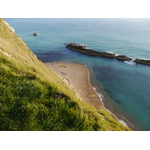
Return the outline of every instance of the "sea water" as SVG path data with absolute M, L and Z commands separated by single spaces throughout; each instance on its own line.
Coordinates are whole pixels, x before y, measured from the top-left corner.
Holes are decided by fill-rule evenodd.
M 92 83 L 98 94 L 102 93 L 101 97 L 104 104 L 107 109 L 116 115 L 121 122 L 126 122 L 133 130 L 150 130 L 150 66 L 142 65 L 131 62 L 122 62 L 114 59 L 89 56 L 72 51 L 66 48 L 64 44 L 72 42 L 85 45 L 89 48 L 99 51 L 112 52 L 116 54 L 123 54 L 134 59 L 139 58 L 150 59 L 150 19 L 138 18 L 140 19 L 104 18 L 85 18 L 87 19 L 79 18 L 36 18 L 32 19 L 24 18 L 6 18 L 5 20 L 14 28 L 16 32 L 24 41 L 32 51 L 36 54 L 38 58 L 44 62 L 50 62 L 63 61 L 79 63 L 84 65 L 90 69 Z M 37 32 L 40 36 L 33 36 L 33 32 Z

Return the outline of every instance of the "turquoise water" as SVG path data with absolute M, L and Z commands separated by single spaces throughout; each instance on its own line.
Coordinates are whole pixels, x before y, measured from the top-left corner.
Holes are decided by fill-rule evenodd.
M 124 54 L 133 58 L 141 58 L 150 59 L 150 19 L 96 19 L 92 18 L 82 19 L 72 19 L 70 18 L 66 19 L 62 18 L 58 19 L 48 19 L 44 18 L 29 19 L 25 18 L 21 19 L 11 19 L 7 18 L 6 21 L 12 26 L 13 26 L 16 32 L 26 43 L 31 50 L 36 54 L 38 58 L 44 62 L 64 61 L 80 63 L 88 67 L 91 73 L 91 77 L 93 85 L 98 93 L 102 92 L 103 96 L 103 100 L 105 107 L 115 114 L 119 119 L 125 121 L 129 126 L 135 130 L 150 130 L 150 66 L 142 65 L 137 65 L 133 63 L 128 63 L 122 62 L 112 59 L 87 56 L 76 52 L 71 51 L 65 48 L 64 43 L 68 43 L 73 42 L 86 45 L 92 49 L 100 51 L 110 51 L 116 54 Z M 35 38 L 32 34 L 35 32 L 41 34 Z

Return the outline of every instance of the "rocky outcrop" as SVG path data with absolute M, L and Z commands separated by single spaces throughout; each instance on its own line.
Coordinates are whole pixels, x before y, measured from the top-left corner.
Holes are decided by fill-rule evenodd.
M 138 59 L 136 59 L 133 61 L 139 64 L 150 65 L 150 60 Z
M 33 33 L 34 36 L 38 36 L 39 34 L 35 32 L 36 33 Z
M 123 61 L 131 61 L 133 59 L 131 58 L 130 58 L 125 55 L 118 55 L 117 54 L 116 59 Z
M 68 48 L 74 51 L 75 51 L 85 54 L 93 56 L 98 56 L 102 57 L 115 58 L 115 54 L 107 52 L 101 52 L 89 49 L 85 46 L 83 45 L 79 45 L 75 43 L 71 43 L 69 44 L 65 44 L 66 46 L 66 48 Z
M 74 43 L 70 43 L 68 44 L 64 44 L 66 45 L 66 49 L 67 48 L 74 51 L 84 54 L 92 56 L 97 56 L 101 57 L 114 58 L 120 61 L 132 61 L 134 60 L 133 59 L 128 57 L 125 55 L 115 55 L 114 53 L 106 52 L 94 51 L 96 50 L 88 49 L 85 45 L 81 45 Z M 135 59 L 134 62 L 138 63 L 139 64 L 150 65 L 150 60 L 139 59 Z

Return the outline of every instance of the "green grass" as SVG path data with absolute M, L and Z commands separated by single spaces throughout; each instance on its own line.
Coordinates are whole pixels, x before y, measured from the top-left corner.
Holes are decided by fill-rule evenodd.
M 0 19 L 0 74 L 0 126 L 0 130 L 9 131 L 75 131 L 87 131 L 122 130 L 130 130 L 115 120 L 111 116 L 108 112 L 104 111 L 98 111 L 93 107 L 88 105 L 81 101 L 76 97 L 74 92 L 61 80 L 45 65 L 35 57 L 35 56 L 23 43 L 16 34 L 11 31 L 4 23 L 2 19 Z M 6 51 L 11 57 L 10 58 L 6 55 Z

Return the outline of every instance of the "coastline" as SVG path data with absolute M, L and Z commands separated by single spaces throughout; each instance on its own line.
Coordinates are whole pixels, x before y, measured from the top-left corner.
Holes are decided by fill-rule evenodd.
M 74 63 L 62 62 L 58 62 L 54 63 L 44 63 L 51 69 L 65 82 L 74 90 L 79 98 L 86 103 L 94 107 L 99 110 L 103 110 L 105 109 L 103 106 L 102 102 L 101 102 L 99 97 L 93 88 L 90 81 L 90 74 L 87 68 L 79 64 Z
M 71 88 L 72 88 L 80 99 L 81 100 L 90 105 L 94 107 L 99 110 L 105 110 L 109 112 L 112 116 L 115 119 L 122 124 L 127 127 L 131 127 L 129 121 L 128 123 L 121 119 L 120 119 L 108 109 L 104 106 L 103 99 L 101 95 L 104 95 L 102 94 L 97 92 L 95 87 L 92 86 L 90 78 L 90 73 L 88 69 L 84 66 L 76 63 L 64 62 L 55 62 L 53 63 L 45 63 L 49 68 L 53 70 L 56 74 L 58 76 Z

